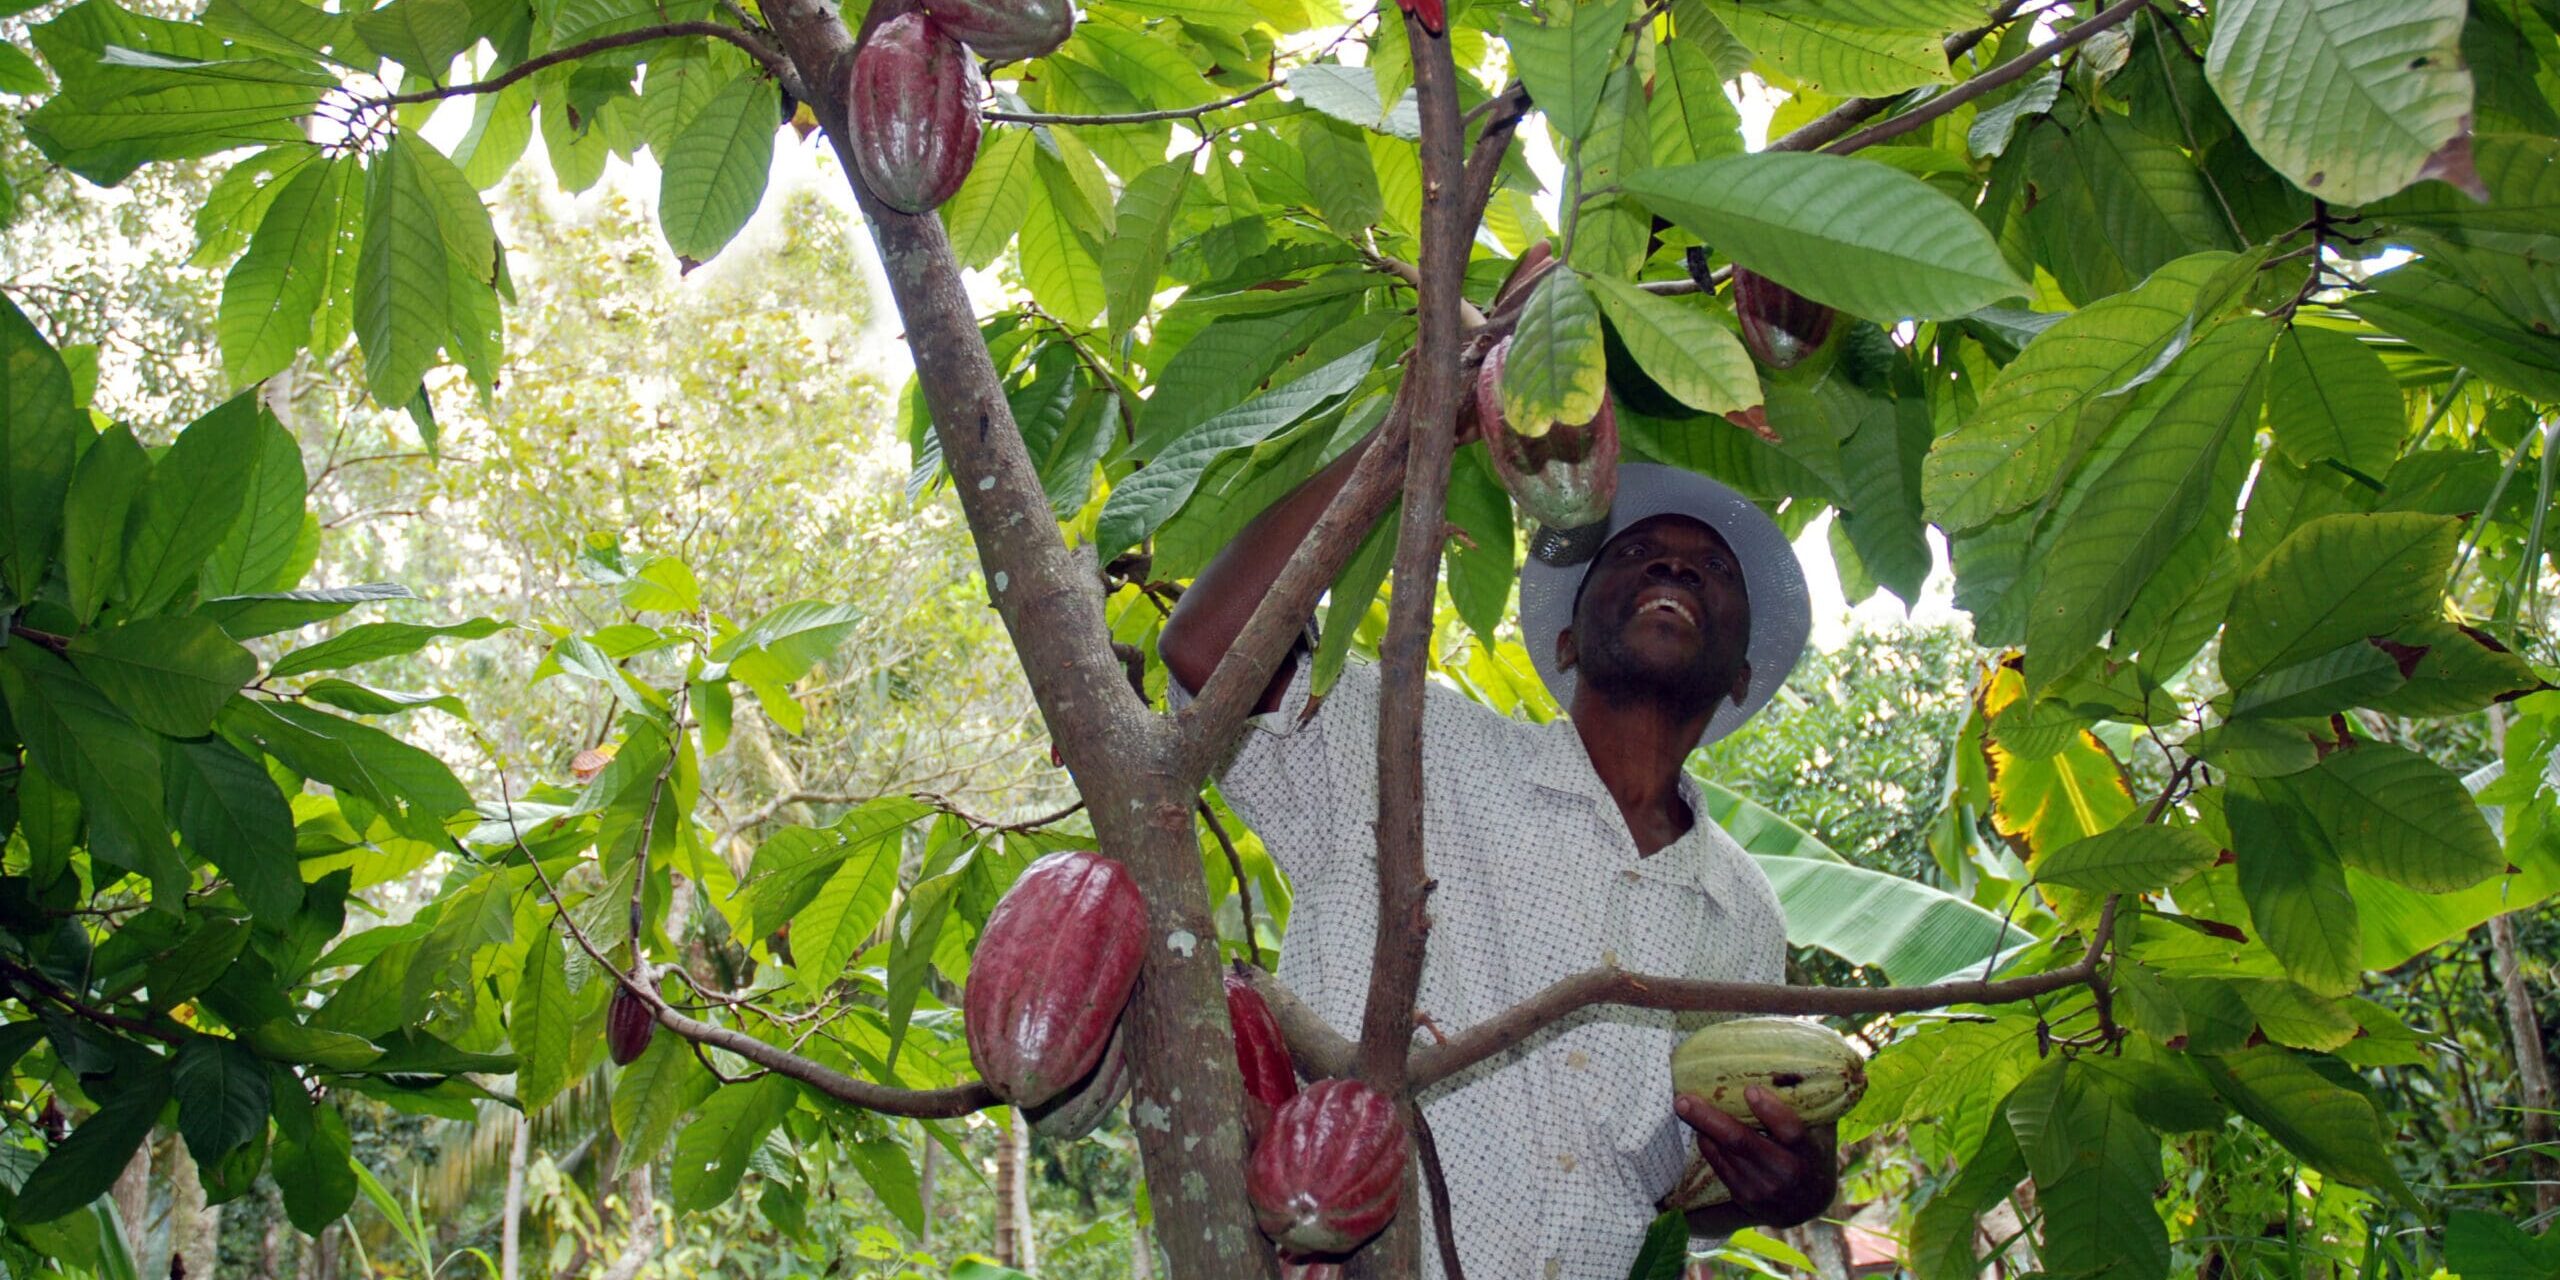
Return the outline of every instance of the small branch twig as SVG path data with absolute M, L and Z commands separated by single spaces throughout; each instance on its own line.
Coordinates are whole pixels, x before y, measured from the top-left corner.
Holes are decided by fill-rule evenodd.
M 1199 812 L 1226 855 L 1238 892 L 1246 946 L 1254 968 L 1259 969 L 1264 966 L 1255 929 L 1255 916 L 1249 885 L 1237 845 L 1204 796 L 1196 803 Z
M 1818 149 L 1860 124 L 1890 108 L 1900 97 L 1852 97 L 1814 120 L 1770 142 L 1766 149 L 1774 151 L 1806 151 Z M 1946 38 L 1941 47 L 1949 61 L 1964 54 L 2016 17 L 2026 0 L 2006 0 L 1983 26 Z
M 1999 87 L 2015 82 L 2068 50 L 2125 21 L 2148 6 L 2152 0 L 2122 0 L 2061 35 L 1967 81 L 1910 111 L 1859 131 L 1827 148 L 1832 154 L 1845 154 L 1908 133 Z
M 995 122 L 1035 125 L 1104 126 L 1198 119 L 1207 114 L 1246 103 L 1280 88 L 1285 81 L 1274 79 L 1228 97 L 1196 106 L 1127 113 L 1046 113 L 987 110 L 980 113 L 984 119 Z
M 687 20 L 610 34 L 526 59 L 487 80 L 367 99 L 363 106 L 382 108 L 498 92 L 549 67 L 599 53 L 676 37 L 697 36 L 727 41 L 743 50 L 794 91 L 794 96 L 806 100 L 799 88 L 799 77 L 782 54 L 748 31 L 721 23 Z
M 1413 1133 L 1422 1164 L 1422 1173 L 1434 1215 L 1435 1239 L 1445 1280 L 1465 1280 L 1451 1218 L 1451 1199 L 1444 1171 L 1429 1124 L 1419 1100 L 1408 1104 Z
M 60 1006 L 68 1013 L 101 1026 L 147 1037 L 172 1045 L 180 1044 L 184 1038 L 180 1033 L 95 1007 L 40 972 L 6 957 L 0 957 L 0 978 L 20 984 Z

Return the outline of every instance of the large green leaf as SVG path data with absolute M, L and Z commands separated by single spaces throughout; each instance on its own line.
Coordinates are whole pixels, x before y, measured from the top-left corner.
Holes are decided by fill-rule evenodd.
M 739 74 L 708 100 L 675 137 L 666 154 L 661 176 L 658 216 L 671 250 L 681 259 L 697 263 L 712 258 L 743 228 L 759 206 L 769 178 L 777 121 L 772 88 L 759 71 Z
M 254 702 L 241 697 L 224 708 L 219 724 L 225 734 L 251 739 L 296 772 L 363 797 L 390 815 L 403 813 L 403 829 L 430 839 L 442 839 L 441 820 L 471 807 L 471 798 L 441 759 L 375 728 L 309 707 L 285 703 Z
M 1072 189 L 1072 176 L 1057 162 L 1035 149 L 1033 159 L 1042 180 L 1034 184 L 1017 243 L 1024 286 L 1038 305 L 1067 325 L 1082 326 L 1091 323 L 1108 306 L 1096 244 L 1070 217 L 1070 203 L 1079 198 Z
M 263 1148 L 267 1135 L 270 1095 L 265 1062 L 237 1040 L 206 1035 L 191 1036 L 179 1047 L 172 1069 L 172 1090 L 178 1105 L 178 1127 L 198 1165 L 209 1172 L 239 1148 L 254 1142 Z
M 1461 449 L 1453 458 L 1447 505 L 1449 522 L 1465 537 L 1453 540 L 1448 552 L 1447 587 L 1460 616 L 1486 645 L 1493 645 L 1513 587 L 1515 532 L 1511 505 L 1483 449 Z
M 2011 1195 L 2028 1174 L 2027 1163 L 2004 1111 L 1996 1114 L 1978 1151 L 1961 1161 L 1955 1177 L 1938 1188 L 1918 1210 L 1911 1229 L 1910 1247 L 1914 1271 L 1923 1280 L 1977 1280 L 1983 1268 L 1975 1247 L 1982 1214 Z
M 2295 324 L 2278 340 L 2268 400 L 2268 426 L 2278 447 L 2296 462 L 2306 466 L 2333 459 L 2374 478 L 2388 471 L 2407 428 L 2398 384 L 2373 348 L 2347 333 Z
M 752 1082 L 718 1089 L 703 1103 L 677 1138 L 672 1162 L 671 1197 L 677 1212 L 699 1212 L 716 1206 L 732 1197 L 767 1135 L 780 1124 L 798 1099 L 800 1086 L 788 1077 L 766 1074 Z
M 361 171 L 356 159 L 343 156 L 301 166 L 283 184 L 244 253 L 225 278 L 216 328 L 226 373 L 234 387 L 258 382 L 286 367 L 308 341 L 342 239 L 353 225 L 358 210 L 351 197 Z
M 440 76 L 454 57 L 479 37 L 473 6 L 466 0 L 393 0 L 389 3 L 353 18 L 354 31 L 370 48 L 420 74 L 433 77 Z
M 358 604 L 415 597 L 400 584 L 376 582 L 350 586 L 228 596 L 204 601 L 197 611 L 215 622 L 236 639 L 247 639 L 298 628 L 342 614 Z
M 0 649 L 0 692 L 32 766 L 78 794 L 87 819 L 90 852 L 109 865 L 143 875 L 151 882 L 154 905 L 178 912 L 191 877 L 171 843 L 158 780 L 160 764 L 153 739 L 67 663 L 35 645 L 20 642 Z
M 1505 350 L 1499 387 L 1502 412 L 1509 430 L 1526 438 L 1542 436 L 1557 425 L 1580 425 L 1595 419 L 1607 395 L 1605 348 L 1599 313 L 1578 272 L 1563 267 L 1548 272 L 1522 307 L 1517 327 Z
M 2100 893 L 2153 893 L 2170 888 L 2212 864 L 2220 852 L 2215 843 L 2192 829 L 2145 823 L 2103 832 L 2054 849 L 2040 858 L 2034 874 L 2040 882 Z
M 1366 377 L 1377 353 L 1373 342 L 1285 384 L 1196 425 L 1111 492 L 1097 520 L 1095 550 L 1107 558 L 1136 543 L 1188 501 L 1207 466 L 1229 450 L 1251 446 L 1353 390 Z
M 2084 442 L 2126 409 L 2132 391 L 2182 349 L 2192 330 L 2194 309 L 2207 280 L 2232 260 L 2226 254 L 2200 254 L 2162 269 L 2136 290 L 2089 305 L 2046 328 L 1992 379 L 1972 417 L 1937 441 L 1924 465 L 1924 494 L 1930 516 L 1953 530 L 1968 529 L 2043 498 Z
M 64 510 L 62 552 L 63 569 L 73 612 L 83 626 L 94 620 L 121 578 L 126 527 L 131 508 L 152 467 L 148 456 L 127 426 L 118 425 L 101 434 L 82 457 L 73 475 Z
M 2283 790 L 2309 816 L 2342 864 L 2422 892 L 2439 893 L 2465 889 L 2501 872 L 2508 863 L 2504 850 L 2459 778 L 2433 761 L 2399 746 L 2363 742 L 2351 749 L 2333 752 L 2308 771 L 2262 782 L 2262 788 Z
M 245 514 L 250 496 L 247 487 L 259 467 L 272 417 L 251 391 L 229 401 L 188 426 L 159 460 L 140 491 L 128 530 L 121 577 L 121 594 L 128 616 L 141 617 L 160 611 L 196 585 L 201 567 Z
M 2219 514 L 2206 509 L 2231 438 L 2250 439 L 2258 419 L 2271 326 L 2257 321 L 2225 325 L 2181 360 L 2192 367 L 2073 510 L 2043 558 L 2041 583 L 2028 606 L 2026 668 L 2030 690 L 2042 689 L 2112 629 L 2145 584 L 2199 520 L 2215 515 L 2228 522 L 2228 498 Z
M 208 732 L 219 709 L 256 676 L 256 658 L 211 622 L 193 614 L 137 620 L 115 628 L 75 636 L 67 652 L 74 666 L 146 728 L 175 737 L 196 737 Z
M 2302 189 L 2332 203 L 2353 205 L 2391 195 L 2418 179 L 2430 156 L 2467 126 L 2473 103 L 2473 83 L 2460 55 L 2459 40 L 2467 5 L 2461 0 L 2229 0 L 2215 9 L 2205 75 L 2259 155 Z
M 686 1041 L 672 1034 L 655 1034 L 641 1057 L 619 1070 L 609 1108 L 614 1131 L 624 1145 L 622 1160 L 626 1167 L 655 1158 L 676 1126 L 719 1089 L 717 1082 L 701 1064 Z
M 1921 985 L 1996 968 L 1998 956 L 2033 939 L 2030 935 L 1971 902 L 1907 878 L 1814 858 L 1754 853 L 1753 857 L 1775 887 L 1787 918 L 1790 944 L 1827 950 L 1854 964 L 1880 968 L 1898 985 Z
M 2318 1170 L 2355 1186 L 2392 1190 L 2406 1202 L 2410 1195 L 2393 1165 L 2383 1127 L 2372 1103 L 2361 1094 L 2332 1082 L 2292 1051 L 2273 1045 L 2263 1045 L 2218 1057 L 2198 1057 L 2192 1061 L 2215 1090 L 2238 1111 Z
M 2547 334 L 2534 332 L 2478 290 L 2425 258 L 2373 277 L 2371 291 L 2352 295 L 2344 304 L 2364 319 L 2436 356 L 2470 368 L 2482 376 L 2545 402 L 2560 401 L 2560 351 Z
M 1316 304 L 1268 313 L 1228 316 L 1207 325 L 1160 363 L 1152 391 L 1140 410 L 1136 439 L 1121 452 L 1130 457 L 1151 459 L 1201 421 L 1245 401 L 1265 381 L 1319 337 L 1337 328 L 1352 312 L 1352 301 L 1329 295 Z
M 425 144 L 402 133 L 371 161 L 367 174 L 364 226 L 353 279 L 354 329 L 364 354 L 367 386 L 380 405 L 405 405 L 416 393 L 448 331 L 456 308 L 438 199 L 428 169 L 451 162 Z M 457 172 L 454 180 L 470 188 Z
M 1980 24 L 1986 8 L 1966 0 L 1778 0 L 1774 3 L 1741 3 L 1736 0 L 1709 0 L 1708 9 L 1770 68 L 1820 94 L 1838 97 L 1885 96 L 1951 79 L 1942 38 Z
M 2369 636 L 2383 635 L 2432 612 L 2455 550 L 2459 520 L 2414 513 L 2334 514 L 2305 523 L 2241 579 L 2233 595 L 2220 661 L 2224 682 L 2237 689 L 2277 665 L 2321 653 Z
M 271 1078 L 277 1127 L 272 1170 L 289 1220 L 307 1234 L 314 1235 L 343 1216 L 358 1195 L 350 1135 L 335 1100 L 314 1105 L 293 1073 L 278 1069 Z
M 989 127 L 970 172 L 954 195 L 938 210 L 958 262 L 965 267 L 978 270 L 994 263 L 1022 229 L 1030 202 L 1030 185 L 1035 179 L 1032 138 L 1027 130 Z
M 1743 151 L 1739 113 L 1723 90 L 1723 80 L 1709 52 L 1698 41 L 1676 38 L 1657 47 L 1654 80 L 1647 104 L 1654 165 L 1671 166 Z
M 2334 996 L 2350 993 L 2358 983 L 2362 948 L 2358 903 L 2335 852 L 2317 831 L 2313 816 L 2281 796 L 2263 794 L 2249 778 L 2235 778 L 2226 792 L 2226 812 L 2235 847 L 2238 884 L 2259 935 L 2294 980 L 2320 994 Z
M 61 82 L 60 92 L 23 118 L 28 136 L 49 158 L 98 185 L 117 186 L 144 163 L 204 156 L 262 142 L 306 144 L 303 122 L 337 80 L 301 59 L 248 57 L 202 26 L 135 15 L 103 0 L 86 0 L 30 33 Z
M 846 967 L 885 916 L 897 886 L 903 828 L 888 828 L 867 840 L 853 845 L 791 921 L 791 939 L 799 990 L 812 1001 L 845 977 Z
M 1759 379 L 1749 354 L 1734 332 L 1692 307 L 1607 276 L 1594 276 L 1591 287 L 1627 349 L 1645 373 L 1676 398 L 1695 409 L 1718 414 L 1742 410 L 1761 402 Z
M 513 1000 L 508 1032 L 518 1060 L 517 1097 L 528 1114 L 539 1111 L 567 1085 L 574 1064 L 572 1039 L 577 1011 L 567 984 L 564 945 L 547 931 L 531 939 Z
M 0 463 L 5 463 L 6 479 L 0 481 L 0 590 L 19 600 L 33 597 L 56 546 L 80 440 L 88 425 L 76 406 L 71 375 L 59 355 L 11 300 L 0 296 Z
M 508 624 L 484 617 L 460 623 L 437 625 L 386 622 L 359 624 L 322 641 L 285 653 L 268 669 L 270 678 L 282 678 L 323 670 L 338 670 L 413 652 L 438 638 L 480 639 L 507 628 Z
M 2028 174 L 2036 197 L 2025 213 L 2025 223 L 2037 248 L 2037 260 L 2055 276 L 2066 296 L 2085 304 L 2129 288 L 2165 264 L 2190 253 L 2233 247 L 2229 215 L 2186 152 L 2139 129 L 2122 117 L 2100 113 L 2069 130 L 2056 125 L 2037 128 L 2028 136 Z
M 1569 3 L 1545 6 L 1542 21 L 1525 12 L 1510 12 L 1503 25 L 1503 36 L 1516 72 L 1559 135 L 1569 144 L 1580 140 L 1590 128 L 1612 67 L 1612 56 L 1630 16 L 1627 0 L 1600 0 L 1587 6 Z
M 1110 322 L 1114 333 L 1127 333 L 1145 315 L 1161 273 L 1171 225 L 1191 184 L 1192 170 L 1187 159 L 1159 165 L 1142 173 L 1128 183 L 1120 196 L 1113 235 L 1102 247 L 1100 262 Z
M 2168 1276 L 2169 1241 L 2159 1213 L 2153 1208 L 2153 1193 L 2162 1176 L 2159 1137 L 2109 1091 L 2099 1087 L 2071 1059 L 2051 1059 L 2012 1093 L 2002 1108 L 2035 1181 L 2044 1227 L 2039 1255 L 2045 1266 L 2060 1274 L 2097 1274 L 2154 1280 Z
M 308 484 L 300 447 L 296 438 L 270 415 L 260 415 L 260 449 L 245 487 L 245 505 L 242 517 L 206 559 L 198 574 L 198 597 L 208 600 L 288 586 L 301 575 L 294 562 L 305 532 Z
M 126 1058 L 107 1082 L 113 1090 L 93 1085 L 91 1091 L 102 1098 L 100 1108 L 75 1127 L 69 1139 L 51 1151 L 21 1185 L 10 1207 L 10 1221 L 15 1228 L 50 1221 L 89 1204 L 110 1189 L 138 1146 L 149 1135 L 170 1095 L 170 1072 L 159 1059 L 144 1056 Z
M 1739 263 L 1813 300 L 1887 324 L 1903 319 L 1955 317 L 2030 290 L 2008 267 L 1988 232 L 1967 208 L 1916 178 L 1871 160 L 1802 152 L 1764 152 L 1722 157 L 1631 175 L 1624 184 L 1654 212 L 1672 219 Z
M 168 812 L 187 848 L 222 871 L 259 924 L 277 928 L 288 926 L 304 903 L 304 888 L 298 861 L 293 810 L 271 775 L 256 761 L 217 737 L 197 740 L 161 739 L 161 763 Z

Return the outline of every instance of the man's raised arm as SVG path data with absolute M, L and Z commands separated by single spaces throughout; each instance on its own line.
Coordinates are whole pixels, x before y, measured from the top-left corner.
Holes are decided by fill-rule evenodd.
M 1257 516 L 1197 575 L 1164 626 L 1157 647 L 1171 674 L 1186 689 L 1196 693 L 1205 685 L 1285 566 L 1377 437 L 1374 431 L 1283 498 Z M 1275 710 L 1293 672 L 1294 656 L 1283 661 L 1256 706 L 1257 713 Z

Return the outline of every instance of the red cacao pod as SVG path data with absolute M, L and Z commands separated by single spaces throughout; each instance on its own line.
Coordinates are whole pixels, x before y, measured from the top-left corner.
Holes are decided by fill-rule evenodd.
M 885 203 L 908 214 L 928 213 L 957 191 L 973 165 L 980 138 L 979 106 L 985 86 L 976 65 L 959 43 L 923 14 L 910 12 L 885 23 L 863 42 L 853 61 L 847 104 L 851 149 L 864 184 Z
M 1746 348 L 1764 368 L 1781 371 L 1792 369 L 1827 349 L 1836 316 L 1832 309 L 1806 298 L 1762 276 L 1737 266 L 1733 273 L 1734 301 Z
M 1246 1098 L 1248 1146 L 1258 1145 L 1275 1111 L 1298 1094 L 1297 1081 L 1281 1030 L 1266 1001 L 1248 979 L 1233 970 L 1225 976 L 1225 991 Z
M 1065 1141 L 1082 1138 L 1100 1125 L 1129 1093 L 1131 1079 L 1127 1066 L 1124 1031 L 1115 1029 L 1100 1063 L 1089 1076 L 1054 1099 L 1026 1111 L 1035 1133 L 1054 1140 Z
M 1614 499 L 1619 449 L 1612 396 L 1604 394 L 1598 414 L 1586 424 L 1554 424 L 1542 435 L 1532 437 L 1513 432 L 1502 410 L 1499 389 L 1511 341 L 1507 336 L 1492 350 L 1479 368 L 1475 394 L 1476 421 L 1488 448 L 1496 475 L 1524 513 L 1548 528 L 1571 529 L 1605 520 Z
M 647 1003 L 627 987 L 617 988 L 609 1004 L 607 1018 L 607 1047 L 612 1061 L 618 1065 L 628 1065 L 642 1056 L 650 1045 L 656 1024 L 654 1012 Z
M 1399 0 L 1400 9 L 1416 17 L 1430 34 L 1437 36 L 1444 34 L 1446 29 L 1445 0 Z
M 939 25 L 982 57 L 995 62 L 1011 62 L 1042 56 L 1058 48 L 1071 34 L 1076 20 L 1069 0 L 931 0 L 923 8 Z
M 1252 1154 L 1246 1185 L 1261 1229 L 1285 1250 L 1303 1254 L 1346 1254 L 1382 1229 L 1398 1209 L 1408 1162 L 1406 1133 L 1396 1102 L 1358 1080 L 1330 1079 L 1316 1082 L 1276 1111 L 1270 1132 Z
M 998 1098 L 1018 1107 L 1036 1108 L 1092 1073 L 1103 1057 L 1134 985 L 1145 948 L 1147 907 L 1122 864 L 1090 851 L 1054 852 L 1034 863 L 990 913 L 974 957 L 964 1000 L 964 1023 L 972 1062 Z

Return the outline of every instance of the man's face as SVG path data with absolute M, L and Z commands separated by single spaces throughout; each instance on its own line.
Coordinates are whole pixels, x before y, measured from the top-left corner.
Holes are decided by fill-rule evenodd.
M 1584 578 L 1571 627 L 1557 638 L 1559 665 L 1577 671 L 1580 681 L 1605 700 L 1622 705 L 1648 701 L 1664 704 L 1680 719 L 1706 714 L 1723 698 L 1741 702 L 1749 690 L 1748 642 L 1751 630 L 1749 605 L 1738 560 L 1720 535 L 1693 517 L 1665 514 L 1639 521 L 1608 541 Z

